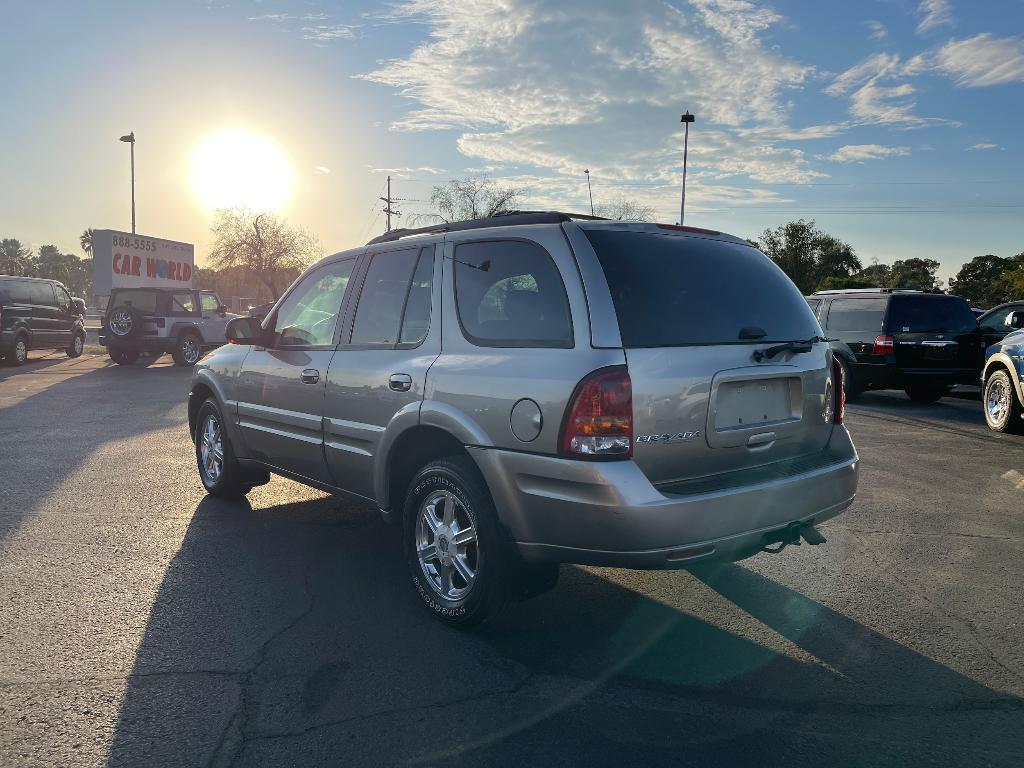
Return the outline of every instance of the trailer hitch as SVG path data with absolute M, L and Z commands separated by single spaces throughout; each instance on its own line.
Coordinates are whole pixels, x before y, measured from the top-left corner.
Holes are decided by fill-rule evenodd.
M 828 541 L 811 522 L 804 523 L 794 522 L 781 531 L 766 535 L 766 539 L 770 538 L 762 548 L 762 551 L 773 554 L 779 553 L 788 545 L 800 546 L 802 538 L 808 545 L 815 546 Z M 777 545 L 772 549 L 773 544 Z

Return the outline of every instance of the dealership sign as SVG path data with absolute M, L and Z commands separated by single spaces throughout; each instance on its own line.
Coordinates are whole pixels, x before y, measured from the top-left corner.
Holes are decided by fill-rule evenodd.
M 92 247 L 95 293 L 100 296 L 109 296 L 113 288 L 144 287 L 193 287 L 194 265 L 194 248 L 192 244 L 110 230 L 93 230 Z

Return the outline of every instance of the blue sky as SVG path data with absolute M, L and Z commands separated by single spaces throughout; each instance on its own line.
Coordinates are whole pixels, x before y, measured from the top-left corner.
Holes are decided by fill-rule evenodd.
M 939 259 L 945 279 L 973 255 L 1024 251 L 1024 152 L 1020 138 L 1024 114 L 1024 1 L 904 0 L 749 2 L 742 0 L 561 0 L 416 0 L 390 3 L 247 0 L 4 3 L 0 24 L 8 33 L 0 53 L 0 179 L 0 235 L 72 249 L 85 226 L 128 228 L 127 149 L 116 137 L 133 129 L 137 137 L 139 231 L 194 242 L 202 261 L 211 215 L 190 180 L 189 159 L 202 138 L 228 126 L 262 134 L 280 148 L 294 174 L 281 214 L 318 234 L 328 251 L 352 247 L 384 227 L 374 203 L 390 169 L 403 212 L 424 212 L 432 184 L 479 172 L 525 189 L 529 206 L 586 210 L 585 167 L 591 170 L 596 203 L 624 196 L 650 204 L 666 222 L 677 219 L 683 141 L 678 115 L 686 108 L 698 115 L 690 137 L 687 222 L 750 236 L 794 218 L 809 218 L 854 246 L 865 263 L 921 256 Z

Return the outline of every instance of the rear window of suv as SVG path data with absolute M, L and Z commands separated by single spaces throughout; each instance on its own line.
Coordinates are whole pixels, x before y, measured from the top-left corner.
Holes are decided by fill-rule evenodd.
M 888 325 L 890 333 L 908 332 L 913 333 L 966 333 L 977 327 L 977 321 L 967 302 L 962 297 L 931 295 L 905 295 L 893 297 L 889 306 Z
M 673 236 L 648 232 L 584 229 L 604 271 L 617 314 L 623 346 L 642 347 L 752 343 L 739 337 L 742 328 L 760 328 L 767 334 L 756 342 L 777 342 L 808 339 L 821 333 L 816 318 L 799 290 L 782 271 L 754 247 L 702 238 Z
M 157 295 L 156 291 L 141 289 L 125 289 L 117 291 L 107 305 L 111 308 L 121 305 L 129 305 L 136 309 L 144 314 L 156 314 L 157 308 Z

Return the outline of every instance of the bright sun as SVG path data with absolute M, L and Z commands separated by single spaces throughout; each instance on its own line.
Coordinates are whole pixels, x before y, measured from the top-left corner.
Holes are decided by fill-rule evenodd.
M 245 207 L 258 211 L 270 211 L 279 209 L 288 197 L 291 184 L 292 170 L 288 160 L 272 141 L 258 133 L 242 129 L 225 129 L 205 137 L 192 154 L 192 183 L 197 194 L 204 204 L 211 209 L 227 207 Z

